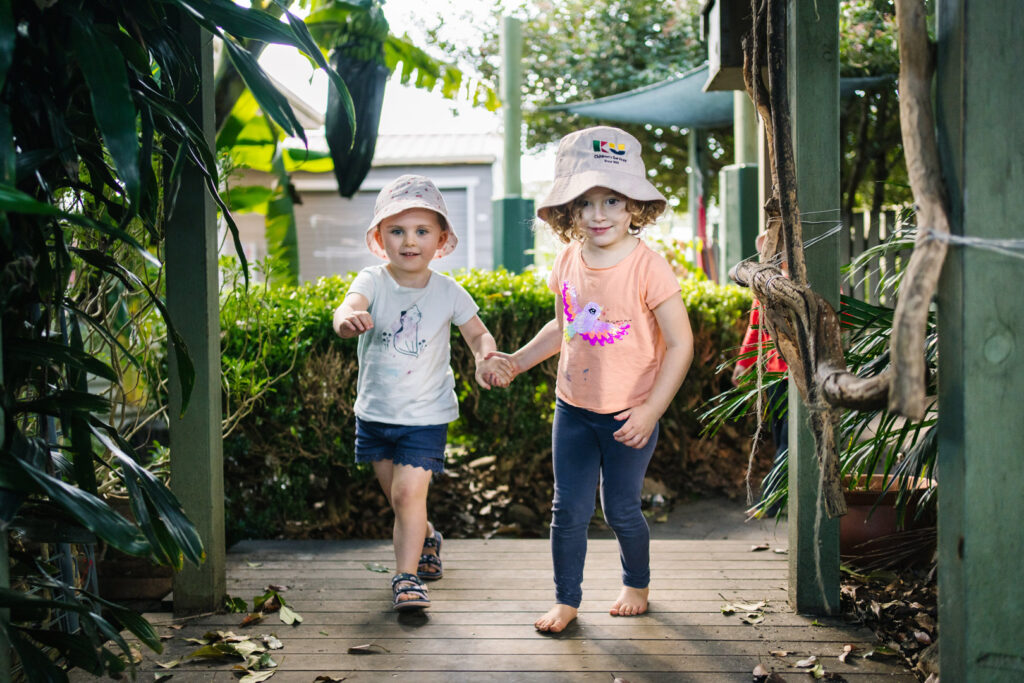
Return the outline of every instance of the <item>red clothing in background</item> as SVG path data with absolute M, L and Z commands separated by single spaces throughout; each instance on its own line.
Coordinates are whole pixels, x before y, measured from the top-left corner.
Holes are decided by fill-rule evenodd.
M 751 311 L 750 320 L 739 351 L 739 355 L 757 350 L 758 342 L 770 341 L 769 334 L 759 327 L 760 311 L 759 301 L 755 300 Z M 767 359 L 766 368 L 767 372 L 779 372 L 784 373 L 789 369 L 786 363 L 777 353 L 775 348 L 772 344 L 765 352 Z M 748 368 L 755 363 L 757 355 L 738 360 L 737 365 L 742 368 Z

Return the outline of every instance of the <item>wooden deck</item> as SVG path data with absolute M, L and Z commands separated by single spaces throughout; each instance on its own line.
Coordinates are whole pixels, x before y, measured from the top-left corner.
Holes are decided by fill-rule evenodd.
M 851 666 L 836 660 L 846 643 L 856 645 L 862 653 L 871 649 L 872 633 L 830 620 L 816 620 L 791 613 L 786 604 L 787 556 L 770 551 L 752 552 L 749 541 L 652 541 L 651 605 L 648 614 L 633 618 L 611 617 L 606 611 L 619 591 L 619 560 L 614 540 L 591 540 L 579 620 L 564 633 L 556 636 L 537 633 L 531 623 L 553 603 L 549 547 L 546 540 L 446 540 L 444 546 L 445 578 L 430 585 L 433 607 L 422 613 L 399 615 L 390 610 L 389 574 L 371 571 L 366 565 L 394 566 L 390 541 L 264 541 L 239 543 L 228 554 L 228 592 L 249 602 L 270 584 L 286 585 L 286 603 L 304 619 L 300 625 L 286 626 L 272 613 L 260 624 L 241 628 L 242 614 L 221 614 L 176 621 L 168 614 L 146 615 L 166 639 L 163 655 L 146 654 L 138 680 L 153 680 L 155 673 L 171 673 L 171 683 L 236 680 L 235 661 L 190 659 L 167 671 L 155 664 L 181 658 L 199 646 L 184 639 L 199 638 L 209 630 L 229 630 L 240 635 L 276 634 L 284 646 L 272 654 L 279 665 L 272 683 L 312 682 L 321 674 L 348 681 L 545 681 L 613 681 L 613 674 L 632 682 L 748 682 L 756 665 L 776 670 L 787 680 L 813 680 L 807 672 L 790 666 L 813 654 L 823 662 L 826 671 L 838 673 L 851 683 L 886 680 L 910 683 L 917 679 L 897 664 L 856 658 Z M 725 616 L 720 609 L 726 602 L 768 600 L 762 624 L 743 624 L 740 614 Z M 374 644 L 375 654 L 348 654 L 350 647 Z M 770 653 L 781 649 L 792 653 L 781 658 Z

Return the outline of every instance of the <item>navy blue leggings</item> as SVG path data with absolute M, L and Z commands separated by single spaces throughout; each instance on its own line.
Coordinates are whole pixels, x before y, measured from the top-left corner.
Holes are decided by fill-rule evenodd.
M 587 529 L 594 512 L 595 492 L 600 484 L 601 502 L 605 520 L 614 532 L 619 544 L 623 585 L 636 588 L 647 588 L 650 579 L 649 558 L 649 528 L 641 510 L 641 495 L 644 477 L 660 431 L 657 425 L 647 444 L 641 449 L 634 449 L 615 440 L 612 434 L 624 425 L 610 414 L 599 414 L 567 404 L 559 399 L 556 403 L 552 434 L 553 446 L 554 492 L 551 537 L 557 603 L 578 608 L 582 597 L 581 587 L 587 544 Z

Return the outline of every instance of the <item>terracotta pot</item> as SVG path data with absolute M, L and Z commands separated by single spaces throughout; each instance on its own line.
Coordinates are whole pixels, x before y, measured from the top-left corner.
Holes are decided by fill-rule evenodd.
M 870 482 L 863 476 L 855 490 L 844 490 L 849 512 L 840 519 L 840 555 L 843 560 L 854 564 L 888 559 L 899 560 L 899 564 L 911 563 L 930 555 L 930 548 L 934 541 L 934 535 L 929 532 L 935 525 L 933 517 L 927 514 L 918 517 L 917 508 L 923 494 L 934 484 L 933 480 L 920 478 L 907 503 L 904 515 L 904 525 L 900 525 L 896 508 L 897 482 L 891 482 L 889 490 L 882 494 L 886 475 L 871 475 Z M 844 487 L 850 482 L 846 479 Z
M 170 567 L 156 565 L 146 558 L 133 557 L 108 551 L 108 557 L 98 561 L 96 568 L 100 596 L 112 601 L 135 600 L 160 600 L 172 591 L 173 571 Z

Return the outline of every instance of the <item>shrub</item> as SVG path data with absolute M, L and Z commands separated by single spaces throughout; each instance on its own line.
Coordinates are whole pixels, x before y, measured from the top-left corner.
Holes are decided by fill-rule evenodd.
M 222 354 L 225 378 L 225 405 L 238 411 L 261 388 L 259 381 L 272 382 L 244 413 L 224 442 L 228 538 L 288 536 L 381 537 L 390 534 L 391 515 L 369 468 L 353 463 L 356 341 L 336 338 L 331 327 L 332 314 L 351 282 L 351 276 L 326 278 L 295 288 L 234 290 L 222 305 Z M 452 359 L 461 417 L 449 427 L 449 475 L 437 479 L 431 497 L 431 515 L 448 534 L 486 534 L 498 531 L 531 535 L 543 533 L 551 498 L 550 434 L 554 400 L 556 358 L 517 378 L 509 388 L 483 391 L 474 382 L 472 354 L 453 328 Z M 695 336 L 695 360 L 685 383 L 663 419 L 661 436 L 650 474 L 676 492 L 739 492 L 746 465 L 746 440 L 741 430 L 722 430 L 711 440 L 700 440 L 697 407 L 722 390 L 729 377 L 716 370 L 737 348 L 751 300 L 746 289 L 684 279 L 681 286 Z M 455 276 L 480 305 L 480 315 L 502 350 L 514 350 L 530 339 L 554 314 L 555 299 L 543 280 L 531 273 L 516 275 L 501 271 L 464 271 Z

